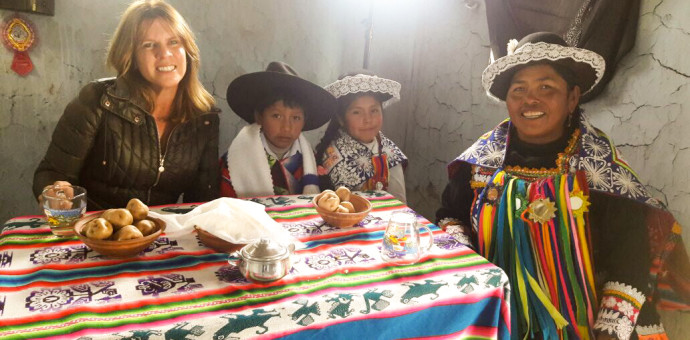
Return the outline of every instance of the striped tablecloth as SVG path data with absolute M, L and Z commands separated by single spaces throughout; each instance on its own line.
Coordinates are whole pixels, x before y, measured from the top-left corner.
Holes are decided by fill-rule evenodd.
M 308 246 L 297 252 L 297 262 L 289 275 L 268 285 L 252 283 L 243 278 L 237 268 L 227 262 L 227 256 L 205 248 L 194 234 L 174 238 L 163 235 L 139 257 L 127 260 L 106 258 L 92 251 L 76 238 L 63 239 L 52 236 L 40 216 L 19 217 L 6 222 L 0 238 L 0 339 L 50 338 L 57 339 L 238 339 L 254 338 L 313 339 L 474 338 L 510 338 L 509 287 L 504 273 L 433 225 L 434 247 L 417 264 L 393 265 L 381 261 L 379 251 L 384 230 L 391 211 L 410 209 L 384 191 L 363 193 L 374 204 L 371 214 L 355 227 L 338 229 L 324 223 L 310 204 L 312 196 L 281 196 L 252 199 L 265 205 L 267 213 Z M 154 207 L 153 211 L 183 213 L 189 211 L 194 205 Z

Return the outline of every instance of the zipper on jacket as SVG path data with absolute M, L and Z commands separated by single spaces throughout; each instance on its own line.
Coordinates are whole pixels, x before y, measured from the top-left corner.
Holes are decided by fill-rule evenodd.
M 147 204 L 150 204 L 151 194 L 152 189 L 158 185 L 161 175 L 165 170 L 164 164 L 165 162 L 165 157 L 169 149 L 170 145 L 170 140 L 172 136 L 177 128 L 178 125 L 174 126 L 167 139 L 166 145 L 166 149 L 165 153 L 161 154 L 161 147 L 160 138 L 157 137 L 159 164 L 157 176 L 155 181 L 153 185 L 148 189 L 147 200 Z M 158 129 L 154 121 L 154 125 L 156 129 L 156 136 L 158 136 Z

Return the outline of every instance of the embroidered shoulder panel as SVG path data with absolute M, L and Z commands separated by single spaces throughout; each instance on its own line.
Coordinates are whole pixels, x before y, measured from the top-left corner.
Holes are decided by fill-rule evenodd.
M 623 160 L 620 154 L 606 134 L 590 124 L 583 112 L 580 116 L 580 137 L 574 154 L 566 161 L 570 172 L 580 170 L 585 171 L 590 189 L 624 197 L 658 208 L 663 208 L 659 201 L 651 197 L 627 163 Z M 504 163 L 510 125 L 510 120 L 505 120 L 495 128 L 482 136 L 448 166 L 449 174 L 453 175 L 459 163 L 463 162 L 487 168 L 498 169 L 503 167 Z
M 373 176 L 375 171 L 372 159 L 374 155 L 368 147 L 353 138 L 348 134 L 341 131 L 340 136 L 331 143 L 326 150 L 322 159 L 323 167 L 329 175 L 334 186 L 345 186 L 352 189 L 357 188 L 363 183 Z M 407 165 L 407 158 L 399 148 L 389 139 L 379 132 L 379 137 L 381 141 L 381 149 L 387 156 L 389 169 L 400 164 Z

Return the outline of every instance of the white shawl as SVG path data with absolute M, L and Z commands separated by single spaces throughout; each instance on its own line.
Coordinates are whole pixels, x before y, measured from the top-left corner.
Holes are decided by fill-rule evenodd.
M 269 164 L 266 158 L 266 151 L 261 139 L 261 126 L 255 123 L 246 126 L 240 131 L 228 148 L 227 161 L 230 178 L 233 187 L 239 198 L 274 195 L 273 184 Z M 312 147 L 302 133 L 296 141 L 302 155 L 304 176 L 311 175 L 317 176 L 317 168 Z M 309 184 L 304 186 L 302 193 L 307 194 L 315 194 L 320 191 L 318 185 Z

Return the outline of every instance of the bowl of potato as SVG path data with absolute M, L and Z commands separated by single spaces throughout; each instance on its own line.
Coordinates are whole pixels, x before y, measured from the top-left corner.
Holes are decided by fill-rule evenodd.
M 371 203 L 366 199 L 360 196 L 351 193 L 350 190 L 344 187 L 340 187 L 335 190 L 325 190 L 316 196 L 312 201 L 316 210 L 325 222 L 333 226 L 341 228 L 353 226 L 362 220 L 368 215 L 372 208 Z
M 165 228 L 165 222 L 159 219 L 148 216 L 149 208 L 138 199 L 132 199 L 128 203 L 126 208 L 114 209 L 109 209 L 102 212 L 84 217 L 74 225 L 74 230 L 79 239 L 96 252 L 111 257 L 123 258 L 136 256 L 144 250 L 159 237 Z

